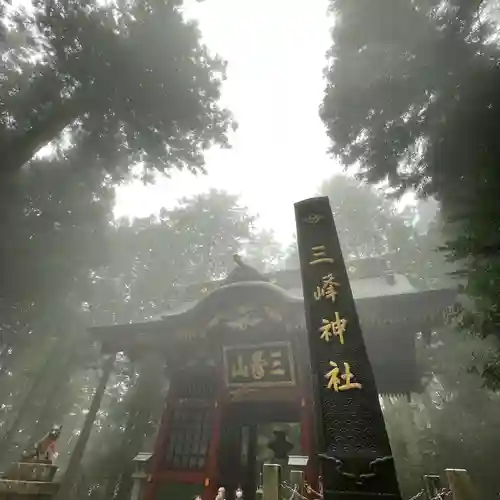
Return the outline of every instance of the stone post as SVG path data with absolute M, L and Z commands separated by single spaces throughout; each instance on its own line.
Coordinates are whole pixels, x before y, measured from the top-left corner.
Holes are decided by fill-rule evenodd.
M 424 475 L 423 478 L 424 485 L 424 489 L 427 499 L 431 500 L 437 496 L 442 488 L 441 483 L 441 479 L 439 475 Z
M 142 492 L 147 481 L 148 475 L 142 472 L 137 472 L 132 475 L 133 483 L 131 493 L 130 500 L 140 500 L 142 496 Z
M 130 500 L 141 500 L 143 497 L 147 483 L 150 478 L 150 468 L 152 453 L 138 453 L 133 460 L 134 464 L 134 472 L 131 477 L 132 479 L 132 486 L 130 496 Z
M 280 500 L 281 467 L 276 464 L 263 464 L 263 493 L 262 500 Z
M 304 485 L 305 483 L 305 475 L 304 471 L 296 470 L 291 470 L 290 473 L 290 481 L 291 485 L 293 488 L 297 487 L 297 491 L 300 495 L 304 495 L 305 493 Z
M 478 497 L 467 470 L 463 469 L 445 469 L 446 475 L 453 498 L 453 500 L 478 500 Z

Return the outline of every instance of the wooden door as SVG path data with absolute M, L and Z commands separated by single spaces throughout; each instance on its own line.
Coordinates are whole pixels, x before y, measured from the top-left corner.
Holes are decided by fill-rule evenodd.
M 245 458 L 249 457 L 248 440 L 245 442 L 246 446 L 242 444 L 242 438 L 249 435 L 249 427 L 242 425 L 230 415 L 226 415 L 222 420 L 221 439 L 219 450 L 219 470 L 217 484 L 217 488 L 222 486 L 226 488 L 226 499 L 233 499 L 235 491 L 239 486 L 243 487 L 242 483 L 245 475 L 245 470 L 248 466 L 248 460 L 243 460 L 242 456 L 245 451 Z
M 222 421 L 221 438 L 219 458 L 220 462 L 218 478 L 218 486 L 226 487 L 226 496 L 227 500 L 233 500 L 235 491 L 240 486 L 243 490 L 245 500 L 254 500 L 256 491 L 260 484 L 260 473 L 262 464 L 259 458 L 259 451 L 262 447 L 262 429 L 265 428 L 269 431 L 275 424 L 278 426 L 292 424 L 300 429 L 298 410 L 294 404 L 255 403 L 235 404 L 227 409 Z M 295 439 L 300 449 L 300 433 Z M 299 453 L 299 448 L 295 451 Z

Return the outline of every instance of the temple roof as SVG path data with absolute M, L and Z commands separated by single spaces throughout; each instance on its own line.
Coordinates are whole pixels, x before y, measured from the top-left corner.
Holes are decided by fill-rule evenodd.
M 291 269 L 281 270 L 263 274 L 252 268 L 243 264 L 245 267 L 241 266 L 241 260 L 238 256 L 237 266 L 229 275 L 225 280 L 200 283 L 190 285 L 185 288 L 185 302 L 194 302 L 200 300 L 203 296 L 225 284 L 244 281 L 261 281 L 270 282 L 286 290 L 300 290 L 299 296 L 302 296 L 302 286 L 300 269 Z M 391 284 L 391 280 L 394 274 L 390 269 L 386 258 L 378 257 L 380 258 L 367 258 L 348 261 L 346 264 L 351 285 L 355 298 L 359 298 L 354 291 L 353 283 L 364 280 L 371 280 L 376 277 L 378 283 L 372 283 L 376 286 L 383 285 L 382 281 Z M 398 275 L 404 278 L 408 286 L 408 290 L 402 290 L 395 293 L 406 293 L 412 286 L 404 276 Z
M 272 283 L 260 281 L 243 281 L 223 285 L 207 293 L 198 301 L 183 304 L 181 308 L 164 313 L 152 320 L 143 322 L 90 328 L 91 333 L 104 343 L 115 342 L 121 344 L 127 338 L 130 342 L 135 335 L 147 336 L 151 339 L 185 338 L 186 331 L 193 332 L 200 337 L 206 329 L 210 330 L 217 319 L 232 317 L 232 322 L 238 316 L 244 316 L 249 310 L 270 312 L 281 318 L 281 322 L 292 327 L 304 328 L 304 317 L 303 300 L 300 289 L 286 290 Z M 383 278 L 369 278 L 350 281 L 362 327 L 381 325 L 403 324 L 414 333 L 430 327 L 443 312 L 446 307 L 453 305 L 457 292 L 452 289 L 439 289 L 419 291 L 412 287 L 404 276 L 396 275 L 387 284 Z
M 409 281 L 404 275 L 394 274 L 390 281 L 385 277 L 378 277 L 364 278 L 350 281 L 352 292 L 355 300 L 413 293 L 420 293 Z M 302 298 L 303 292 L 301 287 L 293 288 L 287 290 L 290 295 Z
M 287 334 L 298 331 L 305 332 L 305 315 L 299 271 L 285 271 L 266 278 L 252 270 L 247 273 L 240 268 L 237 272 L 231 273 L 228 279 L 210 287 L 203 285 L 194 294 L 199 300 L 188 300 L 175 309 L 164 313 L 149 321 L 91 328 L 90 332 L 100 341 L 105 351 L 132 351 L 143 348 L 161 350 L 174 360 L 179 357 L 179 348 L 187 348 L 194 342 L 217 337 L 218 333 L 229 329 L 231 338 L 238 339 L 243 331 L 268 332 L 281 331 Z M 379 270 L 378 276 L 357 274 L 357 279 L 349 279 L 367 348 L 382 392 L 396 393 L 415 391 L 416 377 L 414 342 L 416 333 L 432 328 L 441 322 L 444 310 L 455 303 L 456 291 L 448 288 L 418 291 L 405 276 Z
M 292 298 L 303 299 L 301 274 L 299 269 L 278 270 L 272 273 L 262 274 L 252 267 L 245 264 L 239 256 L 235 255 L 236 268 L 223 280 L 191 285 L 185 288 L 184 300 L 180 301 L 172 308 L 155 316 L 151 320 L 157 320 L 187 311 L 214 291 L 228 284 L 252 281 L 271 283 L 286 291 Z M 410 283 L 407 277 L 401 274 L 395 274 L 389 269 L 386 258 L 367 258 L 348 262 L 347 266 L 351 287 L 355 300 L 420 292 Z
M 394 274 L 389 280 L 385 277 L 374 277 L 351 280 L 350 282 L 353 295 L 355 300 L 415 293 L 420 293 L 409 281 L 404 275 Z M 175 316 L 186 312 L 193 308 L 202 300 L 211 293 L 207 290 L 200 294 L 200 299 L 181 303 L 174 308 L 154 316 L 152 320 L 160 320 L 169 316 Z M 286 300 L 303 302 L 303 291 L 299 282 L 299 286 L 287 288 L 279 286 L 275 283 L 269 283 L 280 289 L 280 295 L 283 290 L 286 292 Z M 269 282 L 259 281 L 257 286 L 262 286 Z
M 289 328 L 305 328 L 305 323 L 300 271 L 285 271 L 266 276 L 236 259 L 238 266 L 224 281 L 212 284 L 211 289 L 206 284 L 198 287 L 198 300 L 186 301 L 179 306 L 145 322 L 89 328 L 90 332 L 109 347 L 116 342 L 121 345 L 131 342 L 137 335 L 155 342 L 189 337 L 192 331 L 197 338 L 222 318 L 245 316 L 250 310 L 273 315 Z M 432 327 L 445 308 L 454 304 L 457 291 L 448 288 L 418 291 L 404 275 L 391 273 L 384 264 L 375 266 L 378 276 L 365 270 L 370 267 L 363 263 L 358 266 L 357 279 L 349 279 L 361 324 L 363 328 L 379 325 L 406 324 L 406 329 L 416 332 Z M 359 268 L 364 266 L 364 272 L 360 273 Z

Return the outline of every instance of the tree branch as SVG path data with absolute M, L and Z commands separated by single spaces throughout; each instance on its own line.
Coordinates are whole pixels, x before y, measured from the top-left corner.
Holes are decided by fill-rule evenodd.
M 50 112 L 46 118 L 39 121 L 23 134 L 13 137 L 6 145 L 3 154 L 3 159 L 1 168 L 4 173 L 12 173 L 17 171 L 30 161 L 38 151 L 49 143 L 61 133 L 67 125 L 68 125 L 81 115 L 84 111 L 83 100 L 78 95 L 74 97 L 60 101 L 54 104 Z

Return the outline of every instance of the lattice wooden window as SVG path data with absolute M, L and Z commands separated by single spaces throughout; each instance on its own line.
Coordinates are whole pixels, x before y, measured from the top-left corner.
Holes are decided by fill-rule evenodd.
M 215 392 L 216 379 L 212 371 L 202 371 L 197 373 L 190 372 L 178 377 L 175 381 L 175 389 L 176 395 L 180 398 L 186 398 L 208 400 L 213 400 Z
M 209 447 L 211 431 L 211 412 L 209 408 L 203 407 L 186 407 L 174 410 L 171 427 L 169 431 L 169 438 L 167 446 L 166 461 L 167 468 L 171 470 L 201 470 L 205 468 Z

